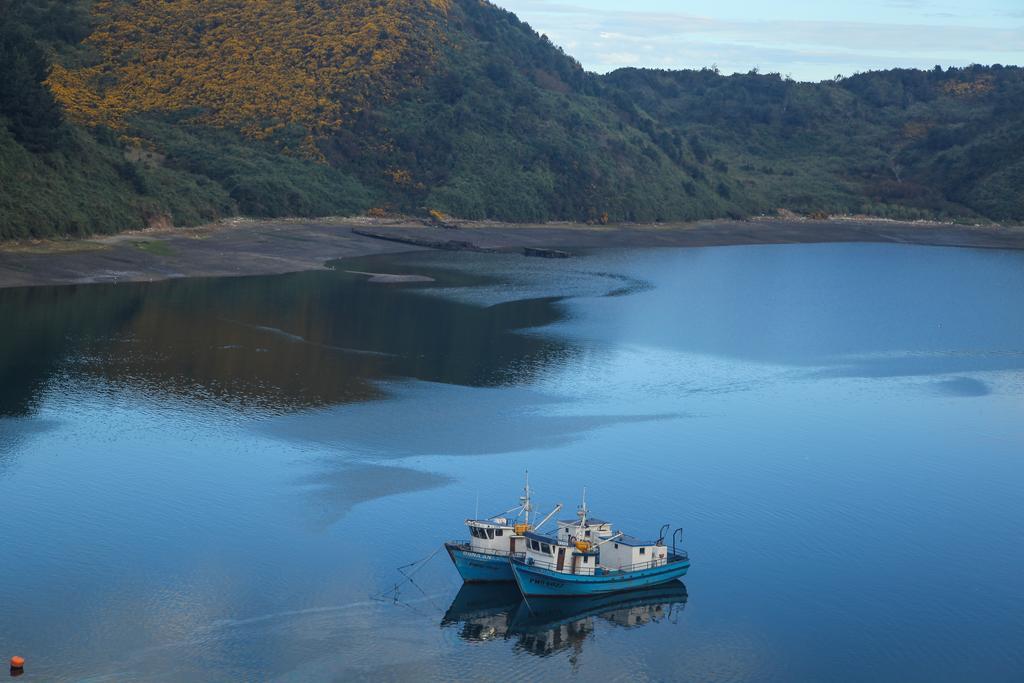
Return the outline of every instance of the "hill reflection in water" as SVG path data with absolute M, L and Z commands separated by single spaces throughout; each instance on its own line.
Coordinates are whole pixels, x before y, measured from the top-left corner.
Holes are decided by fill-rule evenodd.
M 197 279 L 150 283 L 0 290 L 0 316 L 8 330 L 0 339 L 0 416 L 30 415 L 42 389 L 63 378 L 88 378 L 157 395 L 216 401 L 224 404 L 282 410 L 351 403 L 380 397 L 375 380 L 397 377 L 471 386 L 500 385 L 510 364 L 521 374 L 570 350 L 570 344 L 555 339 L 513 334 L 515 330 L 546 325 L 561 317 L 552 297 L 482 306 L 416 294 L 416 287 L 372 285 L 359 276 L 318 272 L 269 278 Z M 457 275 L 433 272 L 443 282 L 459 281 Z

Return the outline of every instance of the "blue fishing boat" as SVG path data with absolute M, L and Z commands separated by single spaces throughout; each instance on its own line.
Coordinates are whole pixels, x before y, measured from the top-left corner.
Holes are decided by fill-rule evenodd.
M 670 526 L 664 525 L 657 541 L 644 541 L 613 530 L 610 524 L 589 517 L 585 501 L 579 508 L 577 520 L 559 520 L 556 532 L 550 535 L 531 530 L 524 532 L 526 552 L 511 555 L 509 564 L 516 582 L 524 596 L 570 597 L 603 594 L 645 588 L 679 579 L 687 573 L 690 563 L 686 552 L 676 548 L 676 537 L 681 539 L 682 529 L 676 529 L 672 536 L 672 548 L 665 544 L 665 533 Z
M 465 523 L 471 536 L 469 540 L 450 541 L 443 544 L 464 582 L 488 582 L 515 581 L 509 562 L 510 555 L 526 552 L 525 534 L 540 527 L 562 508 L 560 504 L 540 522 L 535 525 L 531 518 L 533 511 L 528 477 L 519 505 L 503 513 L 483 519 L 467 519 Z

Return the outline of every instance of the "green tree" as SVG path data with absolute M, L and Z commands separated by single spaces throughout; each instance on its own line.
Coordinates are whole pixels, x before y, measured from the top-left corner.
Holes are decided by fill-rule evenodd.
M 44 53 L 24 27 L 17 25 L 8 25 L 0 28 L 0 115 L 5 118 L 9 129 L 17 140 L 26 148 L 33 151 L 46 151 L 55 148 L 63 137 L 63 118 L 61 110 L 44 82 L 48 75 L 49 65 Z

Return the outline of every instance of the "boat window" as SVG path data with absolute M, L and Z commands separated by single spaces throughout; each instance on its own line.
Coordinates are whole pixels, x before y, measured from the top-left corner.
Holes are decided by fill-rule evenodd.
M 532 550 L 538 551 L 539 549 L 539 544 L 538 542 L 534 540 L 530 540 L 530 546 Z
M 543 543 L 541 549 L 543 553 L 550 554 L 551 552 L 551 548 L 549 544 Z
M 477 529 L 474 527 L 470 526 L 469 528 L 470 532 L 473 537 L 477 537 Z
M 646 554 L 646 548 L 642 547 L 639 550 L 640 554 Z
M 493 539 L 494 537 L 494 529 L 488 529 L 486 530 L 488 539 Z
M 495 535 L 499 537 L 503 536 L 504 530 L 499 528 L 495 530 Z
M 619 548 L 619 544 L 617 543 L 615 543 L 614 546 L 615 549 L 618 549 Z
M 587 564 L 589 559 L 588 557 L 584 556 L 583 561 L 584 564 Z
M 589 529 L 585 531 L 585 535 L 586 537 L 590 537 L 591 535 L 591 529 L 590 531 Z

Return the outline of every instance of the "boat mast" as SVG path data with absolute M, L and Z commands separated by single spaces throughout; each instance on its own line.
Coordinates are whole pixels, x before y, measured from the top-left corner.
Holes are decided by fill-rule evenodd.
M 526 480 L 524 490 L 524 495 L 519 498 L 522 504 L 521 514 L 525 512 L 525 523 L 530 525 L 530 512 L 532 511 L 531 498 L 531 493 L 529 483 L 529 477 L 528 470 L 526 470 L 525 475 Z
M 586 487 L 583 487 L 582 502 L 578 508 L 577 515 L 579 519 L 578 531 L 581 535 L 587 524 L 587 511 L 588 513 L 586 502 Z M 579 535 L 576 538 L 580 538 L 583 536 Z

